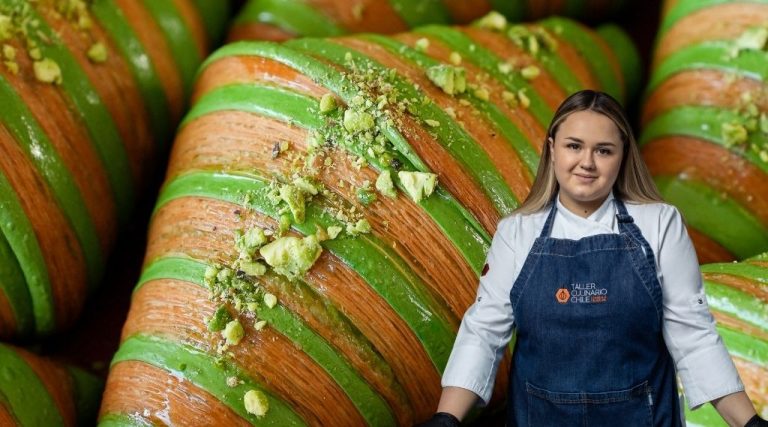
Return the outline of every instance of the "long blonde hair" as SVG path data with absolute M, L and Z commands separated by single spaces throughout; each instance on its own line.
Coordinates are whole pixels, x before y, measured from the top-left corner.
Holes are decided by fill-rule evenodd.
M 632 130 L 621 105 L 611 96 L 602 92 L 591 90 L 582 90 L 571 95 L 559 106 L 548 128 L 536 176 L 529 194 L 520 207 L 513 212 L 527 214 L 540 211 L 553 202 L 559 188 L 552 165 L 549 138 L 553 140 L 560 125 L 569 115 L 575 112 L 588 110 L 602 114 L 613 121 L 620 133 L 624 148 L 622 162 L 617 179 L 613 187 L 614 195 L 622 201 L 638 203 L 664 202 L 646 166 L 641 157 Z

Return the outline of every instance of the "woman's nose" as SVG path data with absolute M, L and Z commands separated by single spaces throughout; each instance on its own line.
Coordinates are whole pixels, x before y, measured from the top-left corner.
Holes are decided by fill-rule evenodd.
M 580 160 L 580 166 L 585 169 L 590 170 L 594 169 L 595 167 L 594 158 L 594 154 L 589 150 L 583 150 L 583 153 Z

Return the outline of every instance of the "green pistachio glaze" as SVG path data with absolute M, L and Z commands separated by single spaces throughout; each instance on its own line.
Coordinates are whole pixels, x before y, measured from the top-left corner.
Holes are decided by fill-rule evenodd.
M 17 353 L 13 348 L 0 343 L 0 394 L 9 405 L 8 409 L 21 426 L 65 426 L 64 421 L 53 398 L 49 393 L 42 381 L 33 370 Z
M 301 0 L 249 0 L 234 21 L 235 25 L 257 22 L 273 25 L 297 36 L 336 36 L 344 34 L 345 30 L 337 26 L 331 18 L 323 14 Z

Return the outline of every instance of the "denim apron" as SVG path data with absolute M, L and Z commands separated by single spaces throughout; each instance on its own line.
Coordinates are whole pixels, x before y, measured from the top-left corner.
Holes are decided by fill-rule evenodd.
M 510 298 L 516 324 L 516 340 L 510 374 L 507 425 L 536 427 L 599 426 L 682 426 L 674 366 L 662 336 L 662 290 L 657 278 L 653 252 L 621 201 L 614 198 L 618 212 L 617 217 L 620 234 L 599 234 L 576 240 L 550 238 L 556 210 L 554 203 L 541 233 L 536 240 L 510 293 Z

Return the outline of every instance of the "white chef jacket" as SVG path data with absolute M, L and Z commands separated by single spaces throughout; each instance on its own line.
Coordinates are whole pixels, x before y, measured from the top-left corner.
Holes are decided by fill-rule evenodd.
M 726 395 L 744 390 L 744 386 L 718 333 L 705 296 L 698 261 L 681 216 L 675 207 L 664 203 L 642 204 L 625 203 L 627 210 L 651 247 L 655 256 L 657 273 L 663 296 L 663 337 L 673 359 L 690 408 L 694 409 L 705 403 Z M 460 387 L 472 391 L 482 399 L 481 405 L 487 404 L 491 396 L 498 366 L 514 329 L 514 316 L 510 301 L 510 291 L 536 238 L 540 235 L 549 212 L 549 208 L 530 215 L 513 214 L 500 220 L 487 257 L 488 270 L 480 279 L 476 300 L 465 313 L 451 354 L 442 378 L 442 386 Z M 576 240 L 596 234 L 619 233 L 614 197 L 611 193 L 604 203 L 586 219 L 566 209 L 556 197 L 557 209 L 550 237 Z

